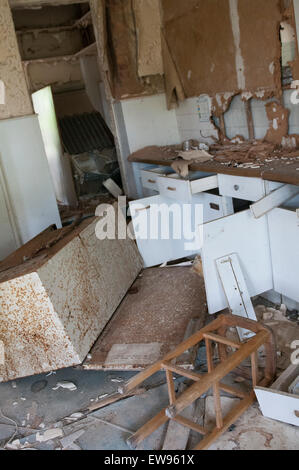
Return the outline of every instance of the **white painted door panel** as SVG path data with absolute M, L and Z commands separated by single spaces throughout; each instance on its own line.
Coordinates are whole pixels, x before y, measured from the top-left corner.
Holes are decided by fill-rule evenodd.
M 293 395 L 279 391 L 274 390 L 260 387 L 256 387 L 255 390 L 256 395 L 262 412 L 265 417 L 284 422 L 288 423 L 292 425 L 299 426 L 299 396 Z
M 0 181 L 0 261 L 13 252 L 17 248 L 12 227 L 9 218 L 8 209 L 6 205 L 5 198 L 2 186 Z
M 272 268 L 268 232 L 267 220 L 265 217 L 260 219 L 255 219 L 249 210 L 210 222 L 204 225 L 203 230 L 203 246 L 201 251 L 209 311 L 212 314 L 228 307 L 228 303 L 217 271 L 216 264 L 217 259 L 232 253 L 237 253 L 241 267 L 250 297 L 263 293 L 273 288 Z
M 0 121 L 0 142 L 1 164 L 7 187 L 21 243 L 25 243 L 34 237 L 50 225 L 55 223 L 60 229 L 61 222 L 44 146 L 37 115 L 9 119 Z
M 274 290 L 279 293 L 299 303 L 299 279 L 298 275 L 299 265 L 299 220 L 295 211 L 279 208 L 273 210 L 268 214 L 269 228 L 270 243 L 273 267 Z

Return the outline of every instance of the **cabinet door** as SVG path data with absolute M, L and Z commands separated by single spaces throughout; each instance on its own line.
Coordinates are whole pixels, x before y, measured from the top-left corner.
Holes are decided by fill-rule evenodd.
M 130 208 L 133 227 L 136 237 L 137 244 L 144 261 L 145 267 L 155 266 L 165 262 L 199 254 L 201 249 L 200 240 L 195 239 L 199 232 L 198 226 L 202 225 L 202 223 L 221 218 L 226 215 L 223 204 L 224 198 L 220 196 L 206 193 L 201 193 L 192 197 L 190 203 L 171 199 L 161 195 L 142 199 L 130 202 Z M 161 215 L 165 209 L 166 213 L 165 218 L 161 223 Z M 169 232 L 169 238 L 166 238 Z
M 4 191 L 1 184 L 1 178 L 0 181 L 0 261 L 13 252 L 17 247 L 15 241 L 14 234 L 11 225 L 5 199 Z
M 203 267 L 209 312 L 212 314 L 220 311 L 228 307 L 228 303 L 217 271 L 216 262 L 217 259 L 234 253 L 237 253 L 246 284 L 250 297 L 263 293 L 273 288 L 273 279 L 268 228 L 266 216 L 256 220 L 249 210 L 203 224 L 203 247 L 201 251 L 202 255 Z
M 133 228 L 135 233 L 137 245 L 143 258 L 145 267 L 149 267 L 161 264 L 165 262 L 193 255 L 199 253 L 200 249 L 192 247 L 193 242 L 192 237 L 196 235 L 196 225 L 201 223 L 200 212 L 198 217 L 195 216 L 195 202 L 184 207 L 184 203 L 161 196 L 155 196 L 130 202 L 130 208 L 132 219 Z

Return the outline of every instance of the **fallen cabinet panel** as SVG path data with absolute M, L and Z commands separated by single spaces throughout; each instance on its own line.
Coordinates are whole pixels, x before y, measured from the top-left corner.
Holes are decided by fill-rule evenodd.
M 106 328 L 93 347 L 90 353 L 90 359 L 86 359 L 82 366 L 86 369 L 105 370 L 137 370 L 142 369 L 160 359 L 168 352 L 178 345 L 181 341 L 190 336 L 204 325 L 207 313 L 205 292 L 203 279 L 189 267 L 170 267 L 168 268 L 152 268 L 144 270 L 135 282 L 118 308 Z M 195 352 L 191 350 L 180 357 L 177 364 L 191 367 L 195 358 Z
M 298 273 L 299 261 L 299 220 L 295 211 L 291 211 L 286 209 L 276 208 L 268 214 L 269 230 L 270 242 L 273 267 L 274 290 L 279 293 L 299 303 Z
M 272 270 L 268 231 L 267 218 L 255 219 L 249 210 L 204 224 L 203 229 L 203 246 L 201 251 L 209 312 L 212 314 L 228 307 L 228 303 L 217 271 L 216 260 L 224 256 L 234 253 L 238 255 L 239 261 L 250 297 L 263 293 L 273 288 Z
M 0 380 L 4 381 L 79 364 L 83 361 L 97 337 L 98 337 L 142 268 L 142 262 L 135 244 L 132 240 L 97 240 L 95 233 L 95 227 L 99 218 L 88 219 L 52 247 L 42 251 L 40 255 L 18 266 L 0 273 L 0 339 L 4 346 L 5 362 L 0 367 Z
M 255 392 L 262 412 L 265 417 L 288 423 L 292 425 L 299 426 L 299 396 L 294 394 L 288 393 L 288 389 L 294 379 L 299 376 L 299 365 L 293 365 L 288 368 L 270 388 L 256 387 Z

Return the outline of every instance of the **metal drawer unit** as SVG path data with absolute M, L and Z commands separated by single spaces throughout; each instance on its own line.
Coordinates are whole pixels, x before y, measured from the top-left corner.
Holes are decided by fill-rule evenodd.
M 141 181 L 144 188 L 149 189 L 156 191 L 159 191 L 158 186 L 158 177 L 161 176 L 166 175 L 173 172 L 174 171 L 170 168 L 156 167 L 153 168 L 140 170 Z

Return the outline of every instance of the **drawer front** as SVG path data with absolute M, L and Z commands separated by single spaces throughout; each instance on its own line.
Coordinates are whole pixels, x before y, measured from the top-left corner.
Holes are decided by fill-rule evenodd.
M 217 175 L 213 175 L 191 181 L 191 190 L 192 194 L 195 194 L 211 190 L 218 188 L 218 177 Z
M 158 186 L 157 182 L 159 174 L 148 170 L 140 170 L 142 186 L 145 188 L 150 189 L 157 191 L 158 191 Z
M 265 196 L 265 185 L 263 180 L 258 178 L 253 178 L 219 174 L 218 177 L 219 187 L 219 191 L 221 195 L 249 201 L 257 201 Z
M 158 177 L 158 188 L 160 195 L 169 198 L 174 199 L 178 201 L 185 202 L 191 202 L 192 195 L 191 194 L 191 190 L 190 181 L 186 181 L 184 180 L 171 177 L 163 176 Z
M 197 202 L 199 204 L 203 204 L 203 223 L 207 223 L 214 220 L 221 218 L 227 215 L 225 208 L 226 208 L 224 203 L 226 198 L 217 195 L 206 193 L 202 193 L 197 195 L 193 196 L 193 202 Z

